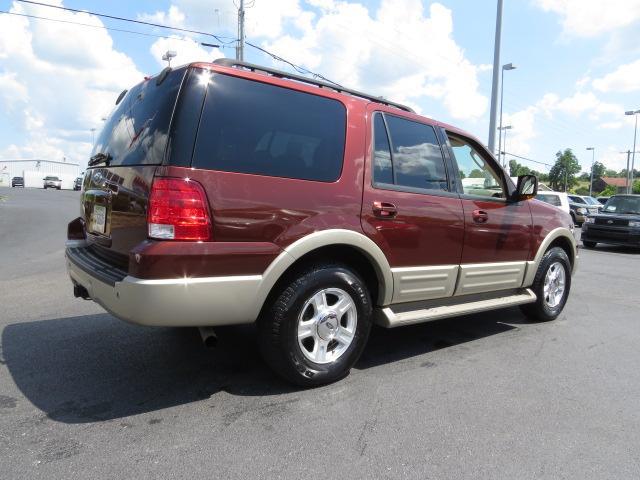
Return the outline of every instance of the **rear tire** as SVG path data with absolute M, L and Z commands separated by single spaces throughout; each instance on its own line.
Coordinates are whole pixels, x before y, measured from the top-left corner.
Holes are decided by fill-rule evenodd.
M 318 264 L 300 271 L 290 278 L 265 308 L 258 322 L 259 342 L 264 359 L 275 372 L 290 382 L 305 387 L 312 387 L 330 383 L 345 377 L 363 352 L 371 329 L 372 305 L 369 291 L 360 277 L 348 267 L 340 264 Z
M 582 242 L 585 248 L 592 249 L 596 247 L 597 243 L 598 242 L 589 241 L 585 241 L 583 240 Z
M 521 310 L 531 321 L 550 321 L 556 319 L 562 311 L 566 303 L 571 288 L 571 264 L 565 251 L 559 247 L 554 247 L 545 253 L 536 274 L 531 288 L 537 297 L 536 302 L 520 306 Z

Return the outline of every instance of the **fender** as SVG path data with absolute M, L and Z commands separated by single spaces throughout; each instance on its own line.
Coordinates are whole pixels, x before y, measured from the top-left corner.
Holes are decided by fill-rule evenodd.
M 297 260 L 306 254 L 323 247 L 334 245 L 347 245 L 358 249 L 369 259 L 376 273 L 379 288 L 378 303 L 382 305 L 390 304 L 393 296 L 393 278 L 390 266 L 386 257 L 380 248 L 368 237 L 355 231 L 343 229 L 331 229 L 315 232 L 301 238 L 285 248 L 281 254 L 271 263 L 264 273 L 255 300 L 256 310 L 256 318 L 271 290 L 287 269 Z
M 544 255 L 552 242 L 561 237 L 565 237 L 569 241 L 573 248 L 572 255 L 570 259 L 572 262 L 572 275 L 576 272 L 578 256 L 577 251 L 577 243 L 573 234 L 569 228 L 559 227 L 550 231 L 544 239 L 539 248 L 533 261 L 528 261 L 524 279 L 522 286 L 524 287 L 528 287 L 532 285 L 537 271 Z

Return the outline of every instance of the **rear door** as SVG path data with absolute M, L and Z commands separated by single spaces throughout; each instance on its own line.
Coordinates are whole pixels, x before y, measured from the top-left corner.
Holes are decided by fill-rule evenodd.
M 457 193 L 451 191 L 454 184 L 446 167 L 442 149 L 433 126 L 388 112 L 374 111 L 371 105 L 368 117 L 368 151 L 364 181 L 362 212 L 361 218 L 363 230 L 385 253 L 392 268 L 394 283 L 393 303 L 413 301 L 452 296 L 462 251 L 464 225 L 462 205 Z
M 532 244 L 532 219 L 529 205 L 527 201 L 513 202 L 509 198 L 513 186 L 509 181 L 505 172 L 485 149 L 475 141 L 462 135 L 446 132 L 449 150 L 457 166 L 456 172 L 459 178 L 459 188 L 464 214 L 465 231 L 460 274 L 455 295 L 465 295 L 520 287 L 524 277 L 526 262 L 529 258 Z
M 91 160 L 83 181 L 82 208 L 89 241 L 116 263 L 126 265 L 129 250 L 147 237 L 146 217 L 148 196 L 156 168 L 163 163 L 167 151 L 170 126 L 179 91 L 187 68 L 172 70 L 167 75 L 150 78 L 130 89 L 117 105 L 108 118 L 93 148 Z

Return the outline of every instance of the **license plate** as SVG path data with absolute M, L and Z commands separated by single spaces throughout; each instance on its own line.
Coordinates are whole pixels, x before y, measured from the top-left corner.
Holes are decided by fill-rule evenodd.
M 91 231 L 99 233 L 105 233 L 106 213 L 106 206 L 94 205 L 93 210 L 91 217 L 91 223 L 90 227 Z

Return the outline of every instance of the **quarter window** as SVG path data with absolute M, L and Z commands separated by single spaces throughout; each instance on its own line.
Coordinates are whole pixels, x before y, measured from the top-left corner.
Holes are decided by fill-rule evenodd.
M 394 184 L 393 175 L 393 169 L 391 159 L 391 150 L 383 118 L 381 114 L 376 114 L 374 122 L 374 138 L 375 140 L 373 161 L 374 167 L 374 182 L 379 183 L 390 184 Z
M 272 85 L 220 74 L 211 76 L 198 134 L 192 165 L 198 168 L 330 182 L 337 180 L 341 174 L 344 150 L 346 123 L 346 109 L 339 101 Z

